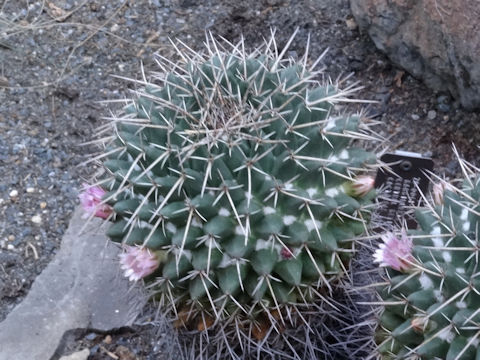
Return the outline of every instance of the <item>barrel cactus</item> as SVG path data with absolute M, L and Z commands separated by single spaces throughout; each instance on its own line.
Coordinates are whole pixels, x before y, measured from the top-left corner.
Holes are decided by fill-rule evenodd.
M 363 232 L 368 219 L 374 181 L 368 174 L 374 167 L 376 156 L 351 144 L 354 139 L 369 140 L 373 137 L 363 114 L 348 115 L 335 112 L 334 104 L 348 101 L 354 86 L 341 90 L 339 84 L 319 79 L 324 75 L 305 59 L 299 62 L 284 58 L 287 48 L 279 52 L 273 39 L 264 49 L 246 53 L 242 43 L 234 45 L 209 40 L 206 54 L 195 53 L 187 48 L 179 49 L 180 63 L 174 63 L 159 57 L 160 71 L 141 83 L 142 87 L 112 124 L 114 137 L 105 145 L 104 167 L 106 171 L 99 183 L 106 192 L 101 203 L 113 207 L 113 222 L 106 235 L 127 247 L 136 246 L 138 251 L 127 250 L 122 265 L 130 279 L 138 279 L 134 268 L 138 267 L 154 298 L 164 312 L 173 315 L 177 327 L 203 331 L 217 327 L 224 338 L 234 338 L 233 343 L 263 341 L 270 333 L 279 334 L 292 325 L 307 322 L 308 315 L 300 309 L 323 299 L 327 302 L 333 286 L 344 275 L 354 248 L 353 239 Z M 142 260 L 133 259 L 140 250 Z
M 477 170 L 464 161 L 460 161 L 465 173 L 463 184 L 457 188 L 443 181 L 434 185 L 431 198 L 427 206 L 417 210 L 416 216 L 421 229 L 401 236 L 388 235 L 384 245 L 376 252 L 377 260 L 388 266 L 386 284 L 380 288 L 380 295 L 385 306 L 376 335 L 380 359 L 418 359 L 475 360 L 480 359 L 480 351 L 478 345 L 480 338 L 480 294 L 478 244 L 480 205 L 480 178 Z

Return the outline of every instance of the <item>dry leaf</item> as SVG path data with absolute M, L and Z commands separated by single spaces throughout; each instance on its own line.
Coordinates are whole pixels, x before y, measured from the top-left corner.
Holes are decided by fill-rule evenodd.
M 256 340 L 260 341 L 264 339 L 268 332 L 270 327 L 267 321 L 263 320 L 256 323 L 254 323 L 252 327 L 252 335 Z
M 213 318 L 207 315 L 203 315 L 203 316 L 199 318 L 197 325 L 197 330 L 200 331 L 204 331 L 210 328 L 214 323 L 215 322 Z
M 52 2 L 47 2 L 47 4 L 49 11 L 48 11 L 51 16 L 57 21 L 62 22 L 60 21 L 65 21 L 66 19 L 70 14 L 71 13 L 68 13 L 63 9 L 59 7 Z
M 396 86 L 400 88 L 402 85 L 402 81 L 403 75 L 406 73 L 403 71 L 397 71 L 395 75 L 393 80 L 394 80 Z
M 279 320 L 282 318 L 281 313 L 276 309 L 272 309 L 274 310 L 270 310 L 270 313 L 274 319 L 278 321 Z
M 178 329 L 179 328 L 183 327 L 187 327 L 187 324 L 189 316 L 189 311 L 185 310 L 181 310 L 178 314 L 178 318 L 173 322 L 173 326 Z

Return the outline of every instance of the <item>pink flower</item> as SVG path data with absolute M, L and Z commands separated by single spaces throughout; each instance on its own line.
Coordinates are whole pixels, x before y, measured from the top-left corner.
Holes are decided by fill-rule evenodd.
M 86 213 L 86 217 L 92 214 L 103 219 L 107 219 L 113 210 L 108 204 L 101 204 L 103 195 L 106 193 L 101 187 L 97 186 L 89 186 L 83 183 L 84 191 L 78 195 L 83 208 Z
M 451 190 L 451 185 L 444 181 L 441 182 L 433 184 L 432 191 L 433 200 L 435 205 L 442 205 L 444 201 L 444 192 L 447 190 Z
M 412 266 L 412 262 L 415 262 L 412 252 L 413 244 L 411 238 L 409 238 L 404 230 L 402 230 L 401 238 L 397 238 L 393 233 L 387 233 L 381 237 L 384 243 L 379 245 L 379 249 L 376 250 L 374 256 L 375 260 L 373 261 L 380 263 L 380 266 L 388 266 L 398 271 L 409 270 Z
M 363 197 L 364 196 L 371 191 L 374 187 L 375 181 L 374 177 L 367 175 L 359 175 L 354 179 L 352 184 L 351 185 L 353 196 Z
M 151 274 L 159 267 L 160 261 L 157 255 L 146 248 L 125 245 L 124 248 L 127 251 L 119 255 L 120 259 L 121 269 L 124 270 L 124 276 L 128 278 L 131 281 L 137 281 Z
M 283 247 L 280 252 L 281 257 L 285 260 L 289 259 L 293 257 L 293 251 L 286 247 Z

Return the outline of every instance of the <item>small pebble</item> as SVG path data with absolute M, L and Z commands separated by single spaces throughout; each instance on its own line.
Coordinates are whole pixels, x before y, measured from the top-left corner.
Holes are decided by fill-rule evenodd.
M 41 209 L 45 209 L 47 207 L 47 203 L 43 201 L 43 202 L 40 203 L 40 207 Z
M 33 193 L 35 190 L 35 188 L 31 187 L 27 187 L 26 190 L 27 193 Z
M 16 247 L 12 244 L 8 244 L 7 247 L 8 250 L 14 250 L 15 248 Z
M 42 219 L 40 215 L 34 215 L 31 219 L 32 222 L 36 224 L 40 224 L 42 221 Z
M 412 119 L 416 121 L 420 119 L 420 116 L 416 114 L 412 114 L 411 117 Z
M 90 340 L 94 340 L 97 336 L 97 334 L 92 332 L 92 333 L 87 334 L 85 337 L 85 339 Z
M 16 198 L 18 195 L 18 191 L 14 189 L 10 191 L 9 196 L 12 198 Z
M 9 235 L 8 237 L 8 241 L 14 241 L 15 240 L 15 236 L 13 235 Z
M 109 335 L 107 335 L 103 341 L 103 342 L 107 344 L 111 344 L 112 340 L 112 337 Z
M 439 103 L 437 107 L 439 111 L 446 113 L 450 111 L 450 105 L 443 103 L 440 104 Z
M 449 97 L 445 95 L 440 95 L 442 96 L 437 97 L 437 102 L 440 103 L 447 103 L 449 99 Z
M 353 18 L 347 18 L 345 21 L 346 25 L 349 30 L 353 30 L 357 29 L 358 26 L 356 22 Z
M 436 115 L 436 111 L 432 110 L 430 110 L 427 115 L 428 119 L 432 120 L 435 119 L 437 114 Z

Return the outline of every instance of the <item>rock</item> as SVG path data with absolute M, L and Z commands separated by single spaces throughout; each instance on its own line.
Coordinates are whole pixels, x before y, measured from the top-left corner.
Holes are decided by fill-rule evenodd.
M 61 248 L 54 259 L 36 279 L 27 296 L 0 324 L 0 360 L 41 360 L 50 359 L 55 352 L 65 332 L 72 329 L 88 328 L 100 331 L 107 331 L 132 324 L 143 304 L 144 297 L 120 274 L 117 259 L 119 249 L 114 246 L 105 246 L 108 238 L 104 235 L 105 227 L 100 228 L 102 221 L 96 218 L 88 225 L 88 230 L 80 235 L 80 231 L 85 222 L 81 217 L 82 210 L 77 208 L 70 223 L 68 230 L 62 240 Z
M 350 17 L 345 20 L 346 25 L 349 30 L 354 30 L 358 28 L 358 26 L 354 19 Z
M 41 216 L 37 214 L 38 215 L 34 215 L 31 219 L 32 222 L 36 224 L 41 224 L 42 220 Z
M 414 120 L 415 121 L 421 119 L 419 118 L 421 117 L 416 114 L 412 114 L 411 116 L 412 120 Z
M 476 61 L 480 52 L 480 33 L 476 28 L 480 14 L 480 3 L 476 0 L 444 0 L 440 1 L 418 0 L 351 0 L 351 9 L 360 29 L 367 31 L 377 47 L 388 55 L 393 62 L 402 67 L 416 77 L 421 79 L 432 89 L 442 91 L 449 91 L 453 97 L 457 98 L 465 108 L 471 110 L 480 108 L 480 62 Z
M 93 332 L 88 334 L 85 337 L 85 339 L 90 340 L 94 340 L 97 336 L 97 334 Z
M 442 112 L 444 113 L 448 113 L 450 110 L 451 109 L 449 104 L 441 103 L 437 105 L 437 109 Z
M 427 117 L 427 118 L 431 120 L 435 119 L 437 115 L 436 112 L 437 111 L 431 110 L 429 112 L 428 110 Z
M 73 353 L 72 354 L 60 357 L 59 360 L 87 360 L 89 355 L 90 355 L 90 351 L 87 349 L 83 349 L 83 350 Z
M 447 113 L 451 110 L 450 101 L 449 102 L 449 97 L 445 95 L 440 95 L 442 96 L 437 97 L 437 108 L 440 112 Z

